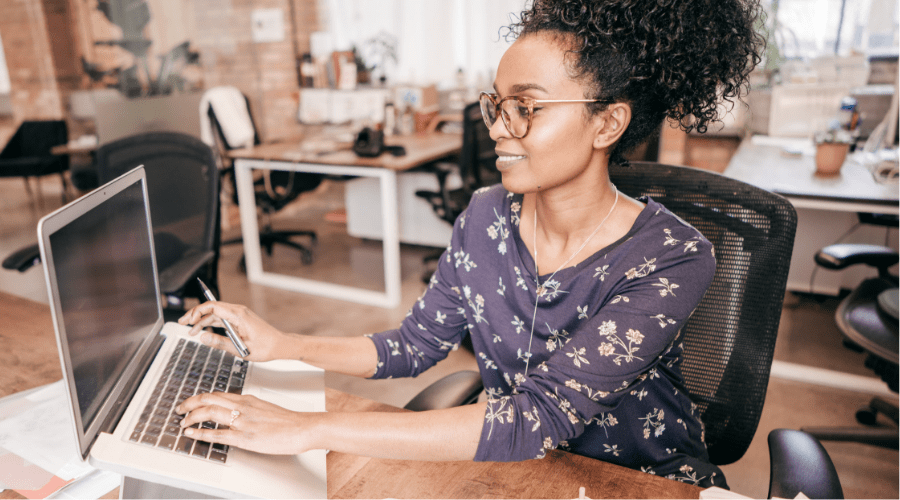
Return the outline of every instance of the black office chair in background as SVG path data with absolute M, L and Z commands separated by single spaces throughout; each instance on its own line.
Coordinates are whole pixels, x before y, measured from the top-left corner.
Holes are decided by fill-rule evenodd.
M 687 391 L 698 407 L 705 429 L 705 437 L 712 464 L 723 465 L 733 463 L 744 455 L 756 432 L 766 395 L 798 217 L 792 205 L 780 196 L 709 171 L 647 162 L 632 162 L 629 167 L 611 166 L 610 177 L 620 191 L 632 197 L 650 196 L 703 233 L 714 244 L 717 266 L 713 282 L 695 311 L 682 328 L 684 339 L 684 358 L 681 367 Z M 833 464 L 821 444 L 805 432 L 781 429 L 769 435 L 771 461 L 770 494 L 792 499 L 800 491 L 812 498 L 841 498 L 842 493 Z M 474 401 L 481 388 L 480 376 L 475 372 L 459 372 L 428 387 L 407 405 L 407 409 L 419 410 L 450 407 Z
M 849 348 L 866 354 L 865 366 L 878 374 L 893 392 L 898 392 L 898 277 L 891 274 L 888 269 L 898 263 L 898 252 L 890 248 L 876 245 L 856 244 L 834 244 L 820 250 L 815 257 L 817 264 L 830 270 L 840 270 L 858 264 L 865 264 L 878 270 L 878 276 L 866 279 L 840 302 L 835 315 L 837 325 L 845 337 L 844 344 Z M 824 441 L 850 441 L 898 449 L 898 407 L 884 399 L 875 397 L 869 405 L 856 411 L 856 421 L 868 427 L 811 427 L 801 429 Z M 882 426 L 876 421 L 879 413 L 884 415 L 894 423 L 892 427 Z
M 166 299 L 164 314 L 167 320 L 177 319 L 183 312 L 184 298 L 191 297 L 206 301 L 195 279 L 200 276 L 218 298 L 219 196 L 219 172 L 212 150 L 196 138 L 176 132 L 154 132 L 127 137 L 103 145 L 96 151 L 96 164 L 99 182 L 103 184 L 140 165 L 145 166 L 160 285 L 160 289 Z M 19 250 L 4 260 L 3 267 L 24 272 L 41 261 L 37 244 Z
M 206 301 L 195 278 L 200 277 L 218 298 L 219 212 L 219 171 L 213 152 L 206 144 L 191 136 L 174 132 L 154 132 L 127 137 L 103 145 L 96 151 L 96 163 L 99 181 L 105 183 L 140 165 L 145 167 L 161 293 L 165 295 L 172 318 L 179 314 L 186 296 Z
M 418 190 L 415 195 L 429 202 L 437 216 L 452 225 L 456 219 L 465 209 L 474 191 L 482 187 L 500 182 L 499 172 L 495 168 L 496 155 L 494 150 L 495 142 L 490 138 L 489 131 L 484 125 L 479 103 L 472 103 L 465 107 L 463 113 L 463 129 L 462 146 L 457 163 L 436 163 L 433 167 L 438 183 L 438 191 Z M 462 186 L 454 189 L 449 187 L 448 178 L 455 171 L 462 180 Z
M 34 204 L 35 198 L 31 188 L 30 178 L 37 178 L 52 174 L 59 174 L 62 184 L 62 204 L 67 202 L 68 182 L 64 173 L 69 169 L 69 155 L 55 155 L 50 152 L 52 147 L 67 144 L 68 140 L 67 126 L 64 120 L 46 120 L 42 121 L 23 121 L 0 153 L 0 177 L 24 177 L 26 191 Z M 42 192 L 37 193 L 42 202 Z
M 438 189 L 434 191 L 430 190 L 418 190 L 414 194 L 429 203 L 436 216 L 452 226 L 458 217 L 466 208 L 472 195 L 477 189 L 500 182 L 500 175 L 495 166 L 497 156 L 495 152 L 495 142 L 490 138 L 489 131 L 484 125 L 479 103 L 471 103 L 464 108 L 462 125 L 463 129 L 462 146 L 456 163 L 439 162 L 430 166 L 437 179 Z M 451 189 L 450 176 L 456 172 L 462 182 L 461 187 Z M 441 252 L 425 257 L 426 265 L 440 258 Z M 428 282 L 435 269 L 429 269 L 423 276 L 423 281 Z
M 317 241 L 316 232 L 309 230 L 277 230 L 273 227 L 272 216 L 292 202 L 302 193 L 316 189 L 324 178 L 320 175 L 287 171 L 265 170 L 254 181 L 255 202 L 261 216 L 260 233 L 260 244 L 269 256 L 276 245 L 283 245 L 297 250 L 304 264 L 312 264 L 312 253 L 311 248 Z M 207 110 L 207 118 L 212 128 L 214 139 L 217 146 L 223 173 L 230 177 L 231 199 L 234 203 L 238 203 L 233 164 L 227 157 L 227 151 L 243 146 L 230 143 L 223 129 L 223 125 L 217 116 L 215 103 L 211 103 Z M 258 132 L 253 121 L 249 100 L 242 95 L 240 101 L 246 108 L 246 115 L 254 132 L 253 144 L 260 144 Z M 223 241 L 223 245 L 242 243 L 242 237 Z M 308 238 L 309 246 L 295 241 L 296 236 Z M 245 269 L 245 258 L 241 257 L 240 268 Z

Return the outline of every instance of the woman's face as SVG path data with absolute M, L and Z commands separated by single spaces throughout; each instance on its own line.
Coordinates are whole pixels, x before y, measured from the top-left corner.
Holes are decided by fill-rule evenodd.
M 606 151 L 593 148 L 596 133 L 603 121 L 600 117 L 586 118 L 585 103 L 536 103 L 531 128 L 527 135 L 522 139 L 513 138 L 499 117 L 491 128 L 490 135 L 497 142 L 496 151 L 499 157 L 496 164 L 501 173 L 504 187 L 510 192 L 521 193 L 540 191 L 565 185 L 579 179 L 588 182 L 598 182 L 597 176 L 606 170 L 588 167 L 606 160 Z M 494 87 L 500 98 L 514 94 L 539 99 L 568 100 L 586 99 L 582 85 L 570 78 L 564 60 L 566 49 L 551 36 L 538 33 L 519 38 L 506 52 L 499 65 Z

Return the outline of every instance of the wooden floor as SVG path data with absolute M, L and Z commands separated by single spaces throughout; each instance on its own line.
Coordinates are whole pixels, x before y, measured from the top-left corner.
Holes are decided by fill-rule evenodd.
M 246 304 L 281 329 L 308 334 L 343 336 L 356 335 L 394 328 L 404 318 L 409 307 L 424 290 L 422 257 L 435 249 L 402 246 L 402 306 L 395 309 L 383 309 L 265 288 L 249 284 L 237 265 L 242 253 L 239 245 L 223 247 L 220 268 L 221 300 Z M 734 492 L 765 499 L 768 489 L 769 464 L 766 437 L 773 428 L 797 428 L 809 425 L 854 425 L 854 411 L 872 397 L 866 394 L 772 378 L 758 432 L 747 454 L 737 463 L 723 467 L 728 482 Z M 380 244 L 348 238 L 342 224 L 325 221 L 325 215 L 342 207 L 343 186 L 328 180 L 318 192 L 302 198 L 280 215 L 275 225 L 318 230 L 321 241 L 314 251 L 314 266 L 304 267 L 292 251 L 280 248 L 264 265 L 302 276 L 339 276 L 361 286 L 378 287 L 382 279 Z M 843 349 L 833 318 L 837 301 L 789 295 L 786 299 L 775 359 L 870 377 L 861 356 Z M 836 465 L 847 498 L 898 498 L 898 452 L 851 443 L 824 443 Z M 38 218 L 60 205 L 58 178 L 44 180 L 45 206 L 37 207 L 28 199 L 20 179 L 0 179 L 0 257 L 36 240 L 35 229 Z M 474 357 L 461 349 L 418 379 L 368 381 L 332 374 L 326 375 L 326 386 L 396 406 L 403 406 L 416 392 L 441 376 L 462 369 L 476 369 Z M 46 303 L 46 293 L 39 269 L 21 274 L 0 269 L 0 290 Z M 231 228 L 225 236 L 237 236 L 238 228 Z M 26 352 L 35 346 L 17 346 Z

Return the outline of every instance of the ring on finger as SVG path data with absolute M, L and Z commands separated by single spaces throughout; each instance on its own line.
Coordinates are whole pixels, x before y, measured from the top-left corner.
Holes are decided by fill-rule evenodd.
M 231 417 L 229 425 L 229 427 L 233 426 L 235 421 L 242 414 L 237 409 L 233 409 L 231 412 Z

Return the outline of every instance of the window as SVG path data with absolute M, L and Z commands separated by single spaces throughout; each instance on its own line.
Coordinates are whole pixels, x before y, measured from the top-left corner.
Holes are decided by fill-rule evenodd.
M 397 64 L 390 62 L 385 69 L 389 81 L 397 83 L 427 84 L 436 82 L 442 86 L 454 86 L 457 81 L 457 69 L 464 68 L 466 84 L 490 88 L 496 67 L 509 44 L 503 36 L 503 27 L 510 24 L 510 14 L 518 16 L 525 6 L 526 0 L 321 0 L 326 28 L 330 35 L 333 50 L 347 50 L 356 45 L 362 52 L 367 41 L 385 34 L 397 41 Z
M 785 59 L 809 60 L 821 56 L 839 55 L 844 56 L 856 51 L 870 56 L 898 55 L 898 3 L 894 0 L 764 0 L 763 4 L 770 15 L 767 24 L 770 30 L 775 25 L 774 38 L 781 57 Z

